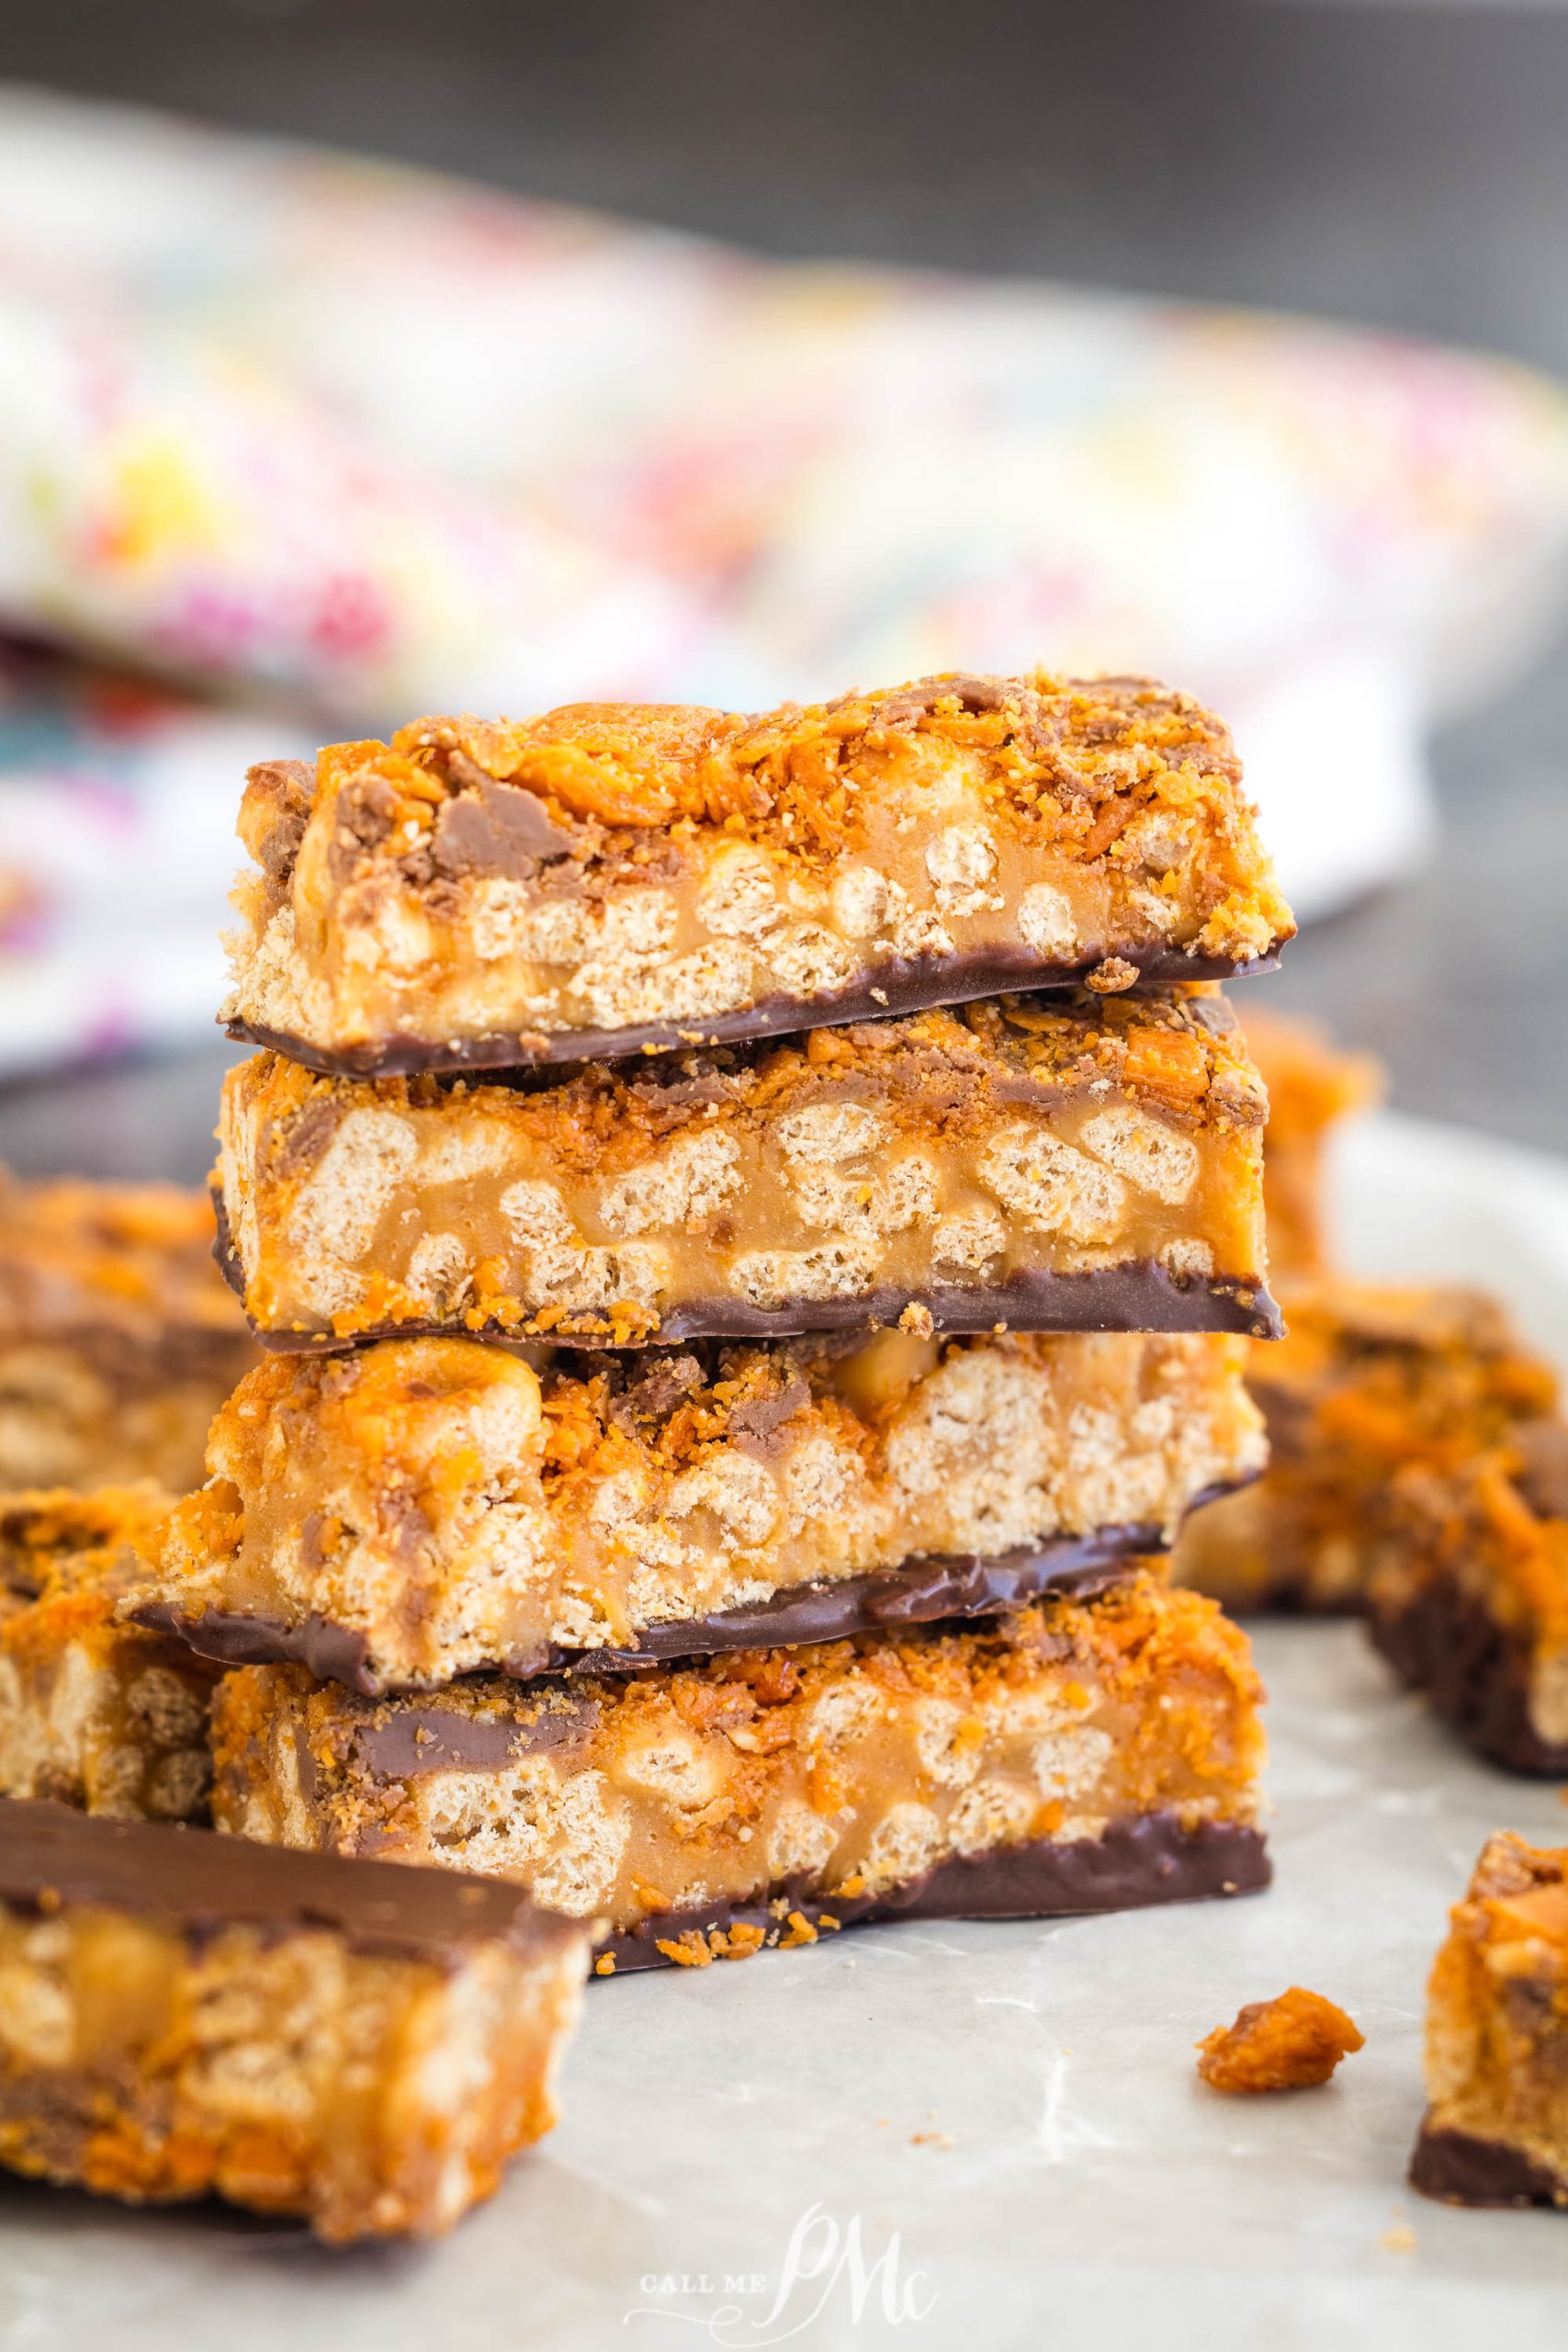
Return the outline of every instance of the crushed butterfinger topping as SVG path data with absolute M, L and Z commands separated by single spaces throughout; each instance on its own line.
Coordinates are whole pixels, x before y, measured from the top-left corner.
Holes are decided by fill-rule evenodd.
M 1231 2026 L 1217 2028 L 1199 2044 L 1198 2074 L 1212 2089 L 1227 2094 L 1252 2094 L 1320 2086 L 1330 2078 L 1343 2057 L 1362 2049 L 1364 2038 L 1347 2013 L 1323 1996 L 1294 1985 L 1272 2000 L 1245 2005 Z

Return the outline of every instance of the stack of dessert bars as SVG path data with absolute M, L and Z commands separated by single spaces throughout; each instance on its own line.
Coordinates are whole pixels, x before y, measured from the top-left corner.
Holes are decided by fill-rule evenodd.
M 139 1571 L 61 1576 L 47 1527 L 12 1531 L 34 1657 L 51 1609 L 91 1627 L 109 1750 L 153 1737 L 124 1694 L 152 1674 L 182 1726 L 209 1708 L 214 1822 L 250 1839 L 497 1874 L 598 1928 L 597 1971 L 734 1956 L 879 1917 L 1027 1916 L 1100 1910 L 1260 1885 L 1258 1690 L 1244 1637 L 1208 1600 L 1169 1585 L 1159 1559 L 1190 1511 L 1259 1472 L 1264 1438 L 1241 1378 L 1248 1341 L 1278 1332 L 1262 1250 L 1262 1087 L 1216 982 L 1269 960 L 1292 931 L 1221 723 L 1188 697 L 1145 682 L 954 677 L 750 718 L 693 708 L 579 705 L 518 725 L 438 719 L 251 774 L 231 1030 L 264 1048 L 227 1080 L 217 1182 L 221 1257 L 266 1352 L 216 1418 L 206 1483 L 159 1522 Z

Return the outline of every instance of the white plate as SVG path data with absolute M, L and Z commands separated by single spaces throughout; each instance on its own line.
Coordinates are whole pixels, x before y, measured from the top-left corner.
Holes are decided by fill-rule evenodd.
M 1403 2175 L 1421 2105 L 1419 2046 L 1425 1978 L 1446 1917 L 1488 1832 L 1505 1824 L 1545 1843 L 1568 1839 L 1557 1789 L 1511 1781 L 1467 1759 L 1388 1679 L 1356 1626 L 1278 1625 L 1257 1643 L 1271 1701 L 1274 1890 L 1239 1902 L 1059 1924 L 902 1926 L 744 1963 L 595 1985 L 566 2075 L 564 2124 L 444 2246 L 328 2256 L 298 2234 L 200 2214 L 141 2215 L 26 2186 L 0 2191 L 0 2348 L 336 2352 L 457 2346 L 672 2352 L 705 2345 L 1096 2352 L 1377 2346 L 1380 2352 L 1530 2351 L 1568 2343 L 1568 2215 L 1458 2213 L 1409 2194 Z M 1568 1170 L 1439 1127 L 1382 1116 L 1349 1139 L 1343 1159 L 1348 1245 L 1370 1271 L 1472 1274 L 1506 1289 L 1539 1337 L 1568 1354 Z M 1211 2026 L 1297 1981 L 1346 2004 L 1368 2037 L 1331 2087 L 1280 2099 L 1220 2100 L 1196 2082 L 1191 2046 Z

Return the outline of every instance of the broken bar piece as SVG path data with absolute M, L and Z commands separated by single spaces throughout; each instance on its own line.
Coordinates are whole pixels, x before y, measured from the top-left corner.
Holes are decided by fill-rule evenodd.
M 507 2157 L 552 2126 L 555 2066 L 578 2012 L 589 1944 L 585 1930 L 491 1881 L 260 1849 L 205 1830 L 95 1819 L 53 1804 L 0 1804 L 0 2161 L 12 2170 L 137 2202 L 181 2200 L 213 2193 L 267 2213 L 303 2216 L 324 2240 L 442 2232 L 497 2186 Z
M 1426 2047 L 1427 2105 L 1410 2169 L 1412 2186 L 1436 2199 L 1472 2206 L 1568 2206 L 1568 1849 L 1540 1849 L 1506 1832 L 1491 1838 L 1481 1855 L 1465 1900 L 1451 1910 L 1450 1936 L 1438 1953 L 1429 1984 Z
M 1523 1345 L 1499 1306 L 1483 1294 L 1456 1287 L 1394 1286 L 1327 1279 L 1284 1290 L 1289 1335 L 1281 1343 L 1249 1351 L 1247 1384 L 1269 1424 L 1269 1461 L 1264 1478 L 1193 1518 L 1179 1541 L 1172 1574 L 1240 1611 L 1269 1608 L 1331 1611 L 1361 1610 L 1384 1542 L 1395 1476 L 1411 1467 L 1454 1467 L 1492 1447 L 1520 1421 L 1551 1411 L 1558 1387 L 1553 1371 Z
M 387 1340 L 344 1357 L 272 1356 L 251 1374 L 213 1424 L 209 1482 L 175 1510 L 130 1611 L 225 1663 L 293 1658 L 367 1691 L 431 1687 L 485 1667 L 521 1676 L 580 1663 L 622 1666 L 728 1647 L 823 1639 L 866 1625 L 994 1611 L 1048 1589 L 1106 1584 L 1136 1555 L 1167 1544 L 1188 1509 L 1261 1466 L 1262 1427 L 1239 1379 L 1246 1342 L 1226 1337 L 1112 1335 L 933 1340 L 893 1329 L 877 1335 L 551 1358 L 535 1366 L 490 1343 L 446 1339 Z
M 73 1179 L 27 1184 L 0 1170 L 0 1490 L 110 1486 L 148 1476 L 178 1493 L 200 1481 L 207 1428 L 220 1404 L 258 1352 L 210 1259 L 214 1234 L 211 1203 L 200 1193 L 164 1185 L 107 1186 Z
M 667 1056 L 523 1087 L 466 1080 L 325 1079 L 269 1054 L 231 1070 L 225 1086 L 217 1186 L 228 1272 L 260 1336 L 275 1349 L 339 1346 L 400 1330 L 471 1332 L 620 1345 L 896 1323 L 911 1309 L 946 1329 L 1227 1329 L 1277 1337 L 1280 1318 L 1265 1287 L 1260 1146 L 1266 1102 L 1228 1008 L 1216 993 L 1101 1000 L 1088 992 L 997 1001 L 811 1034 L 788 1043 Z
M 1478 1753 L 1511 1770 L 1553 1778 L 1568 1778 L 1568 1425 L 1552 1417 L 1522 1422 L 1495 1446 L 1451 1467 L 1416 1467 L 1398 1479 L 1370 1590 L 1371 1628 L 1378 1646 L 1405 1681 L 1424 1692 L 1436 1711 Z
M 953 676 L 751 718 L 698 707 L 576 704 L 520 723 L 443 717 L 414 721 L 392 740 L 329 746 L 315 763 L 276 762 L 251 771 L 240 831 L 258 869 L 240 883 L 229 1030 L 329 1073 L 369 1075 L 622 1056 L 649 1047 L 723 1042 L 956 1002 L 1005 989 L 1086 980 L 1100 989 L 1224 977 L 1269 960 L 1294 927 L 1258 840 L 1227 730 L 1191 698 L 1141 679 L 1059 680 L 1043 674 L 1011 679 Z
M 152 1543 L 175 1498 L 148 1484 L 83 1494 L 62 1489 L 0 1497 L 0 1796 L 50 1798 L 105 1815 L 169 1820 L 198 1818 L 205 1813 L 210 1771 L 207 1713 L 218 1668 L 173 1640 L 116 1620 L 117 1604 L 137 1579 L 136 1550 Z
M 1089 1602 L 1054 1598 L 981 1628 L 941 1626 L 811 1646 L 732 1654 L 636 1678 L 573 1677 L 526 1686 L 492 1677 L 424 1697 L 370 1701 L 290 1667 L 245 1668 L 224 1679 L 215 1715 L 215 1818 L 246 1838 L 511 1876 L 558 1910 L 610 1923 L 599 1971 L 731 1957 L 879 1917 L 1021 1917 L 1100 1910 L 1258 1887 L 1268 1875 L 1256 1815 L 1260 1694 L 1245 1638 L 1213 1604 L 1143 1575 Z

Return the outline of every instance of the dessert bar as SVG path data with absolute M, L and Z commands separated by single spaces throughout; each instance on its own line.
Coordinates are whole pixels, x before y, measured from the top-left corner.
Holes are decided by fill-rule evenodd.
M 212 1263 L 213 1214 L 206 1197 L 170 1186 L 103 1186 L 73 1180 L 28 1185 L 0 1170 L 0 1490 L 62 1486 L 86 1487 L 149 1477 L 178 1492 L 200 1481 L 206 1433 L 211 1416 L 257 1353 L 242 1317 Z
M 1264 1093 L 1223 999 L 1204 993 L 1101 1000 L 1084 992 L 981 1001 L 967 1007 L 818 1031 L 786 1043 L 706 1049 L 517 1084 L 425 1079 L 331 1080 L 267 1054 L 231 1070 L 224 1091 L 218 1188 L 227 1269 L 261 1338 L 278 1349 L 339 1345 L 398 1330 L 450 1330 L 622 1345 L 895 1323 L 912 1307 L 944 1329 L 1227 1329 L 1277 1337 L 1280 1318 L 1266 1291 L 1261 1180 Z
M 1373 1057 L 1340 1050 L 1316 1023 L 1255 1009 L 1249 1002 L 1245 1021 L 1246 1045 L 1264 1082 L 1269 1104 L 1264 1156 L 1264 1193 L 1270 1265 L 1277 1278 L 1299 1279 L 1327 1272 L 1333 1261 L 1325 1204 L 1327 1145 L 1333 1130 L 1345 1117 L 1375 1102 L 1382 1091 L 1382 1069 Z
M 506 2159 L 553 2124 L 552 2076 L 581 2003 L 587 1935 L 494 1881 L 253 1848 L 203 1830 L 95 1819 L 58 1805 L 0 1804 L 0 2161 L 14 2170 L 141 2203 L 218 2195 L 269 2213 L 303 2216 L 325 2240 L 441 2232 L 496 2187 Z
M 732 1654 L 632 1679 L 581 1675 L 530 1685 L 480 1679 L 419 1699 L 370 1701 L 290 1667 L 245 1668 L 224 1679 L 215 1715 L 215 1818 L 243 1837 L 512 1876 L 558 1910 L 610 1923 L 599 1971 L 732 1957 L 881 1917 L 1014 1917 L 1100 1910 L 1258 1887 L 1268 1876 L 1256 1816 L 1259 1692 L 1244 1637 L 1212 1604 L 1142 1576 L 1089 1603 L 1054 1598 L 984 1628 L 936 1627 L 810 1646 Z
M 1410 2170 L 1411 2184 L 1431 2197 L 1463 2205 L 1568 2205 L 1568 1849 L 1540 1849 L 1510 1834 L 1490 1838 L 1479 1860 L 1466 1899 L 1451 1910 L 1450 1934 L 1436 1961 L 1428 1990 L 1426 2070 L 1428 2101 Z
M 1262 1427 L 1239 1379 L 1246 1341 L 1223 1337 L 1110 1335 L 936 1340 L 892 1329 L 880 1334 L 590 1356 L 544 1351 L 538 1368 L 491 1343 L 447 1339 L 387 1340 L 345 1356 L 272 1356 L 248 1376 L 212 1426 L 209 1483 L 178 1506 L 133 1606 L 136 1618 L 227 1662 L 295 1659 L 367 1691 L 434 1686 L 482 1667 L 524 1676 L 575 1662 L 622 1666 L 718 1648 L 821 1639 L 868 1624 L 993 1611 L 1047 1589 L 1104 1585 L 1136 1554 L 1166 1544 L 1189 1508 L 1261 1466 Z
M 1294 926 L 1258 840 L 1228 733 L 1191 698 L 1140 679 L 1059 680 L 1041 674 L 1013 679 L 952 676 L 750 718 L 697 707 L 576 704 L 523 722 L 432 718 L 403 728 L 391 741 L 329 746 L 315 763 L 275 763 L 252 770 L 239 826 L 256 869 L 240 883 L 230 1031 L 323 1070 L 365 1075 L 617 1056 L 653 1046 L 729 1041 L 1084 978 L 1099 989 L 1223 977 L 1269 959 Z
M 1545 1418 L 1522 1423 L 1495 1448 L 1450 1469 L 1419 1468 L 1400 1477 L 1370 1589 L 1371 1629 L 1378 1645 L 1404 1680 L 1426 1693 L 1435 1709 L 1482 1755 L 1515 1771 L 1568 1778 L 1568 1425 Z
M 1454 1287 L 1389 1286 L 1327 1279 L 1284 1291 L 1290 1334 L 1282 1343 L 1249 1351 L 1247 1383 L 1268 1422 L 1270 1450 L 1268 1472 L 1256 1485 L 1194 1518 L 1179 1542 L 1172 1573 L 1238 1611 L 1267 1607 L 1335 1611 L 1360 1609 L 1384 1536 L 1393 1481 L 1406 1466 L 1456 1466 L 1496 1443 L 1518 1420 L 1550 1411 L 1556 1395 L 1556 1375 L 1521 1343 L 1499 1307 L 1483 1294 Z
M 55 1799 L 97 1814 L 173 1820 L 203 1815 L 211 1775 L 207 1716 L 217 1669 L 181 1644 L 116 1620 L 116 1605 L 136 1579 L 135 1548 L 149 1545 L 175 1500 L 150 1484 L 84 1494 L 57 1490 L 0 1497 L 0 1797 Z

